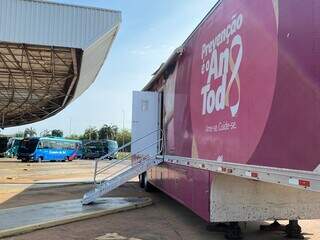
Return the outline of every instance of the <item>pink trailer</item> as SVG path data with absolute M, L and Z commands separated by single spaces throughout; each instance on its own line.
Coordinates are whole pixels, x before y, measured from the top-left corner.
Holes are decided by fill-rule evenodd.
M 141 185 L 148 187 L 152 184 L 189 208 L 208 222 L 232 222 L 231 226 L 233 233 L 238 232 L 235 222 L 286 219 L 291 220 L 287 232 L 289 236 L 298 236 L 300 230 L 296 220 L 320 218 L 320 18 L 320 1 L 314 0 L 303 1 L 299 0 L 224 0 L 218 2 L 188 38 L 159 69 L 143 91 L 134 93 L 132 134 L 134 140 L 156 129 L 163 129 L 162 135 L 165 139 L 165 145 L 159 157 L 163 157 L 163 163 L 140 175 Z M 236 236 L 229 232 L 229 237 Z

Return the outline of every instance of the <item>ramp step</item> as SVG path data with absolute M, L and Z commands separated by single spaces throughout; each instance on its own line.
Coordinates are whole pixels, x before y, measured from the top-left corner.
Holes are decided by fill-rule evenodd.
M 102 182 L 94 189 L 90 191 L 85 194 L 82 200 L 82 204 L 85 205 L 92 203 L 98 198 L 111 191 L 125 183 L 131 179 L 148 170 L 155 166 L 156 166 L 163 162 L 163 159 L 155 158 L 153 159 L 149 159 L 139 163 L 133 166 L 127 170 L 119 174 L 108 180 L 106 180 Z

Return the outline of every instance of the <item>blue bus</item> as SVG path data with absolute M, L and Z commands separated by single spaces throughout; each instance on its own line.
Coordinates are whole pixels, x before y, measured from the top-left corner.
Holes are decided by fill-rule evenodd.
M 71 161 L 75 159 L 80 157 L 82 146 L 81 141 L 75 140 L 71 140 L 62 138 L 48 137 L 35 137 L 31 138 L 27 138 L 23 139 L 19 147 L 17 157 L 24 162 L 29 161 Z

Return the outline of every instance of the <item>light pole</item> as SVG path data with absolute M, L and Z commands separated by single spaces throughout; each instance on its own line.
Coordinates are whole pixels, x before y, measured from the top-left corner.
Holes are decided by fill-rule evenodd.
M 124 128 L 125 116 L 125 112 L 122 108 L 123 119 L 122 134 L 122 146 L 124 146 Z M 124 149 L 123 150 L 124 152 Z

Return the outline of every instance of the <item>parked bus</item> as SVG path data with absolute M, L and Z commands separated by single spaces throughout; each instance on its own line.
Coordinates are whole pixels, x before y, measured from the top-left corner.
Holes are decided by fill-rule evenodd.
M 111 158 L 115 158 L 116 159 L 117 157 L 117 153 L 118 155 L 117 149 L 119 148 L 118 143 L 117 141 L 111 140 L 103 140 L 103 141 L 105 144 L 106 149 L 108 154 L 111 154 Z
M 7 150 L 7 146 L 9 138 L 5 136 L 0 136 L 0 157 L 4 157 Z
M 18 159 L 20 159 L 24 162 L 25 161 L 71 161 L 79 157 L 81 153 L 81 147 L 82 143 L 78 140 L 70 140 L 61 138 L 47 137 L 35 137 L 31 138 L 26 138 L 22 140 L 20 147 L 18 151 Z
M 99 140 L 97 141 L 90 141 L 83 144 L 83 158 L 86 159 L 95 159 L 104 156 L 104 155 L 113 153 L 111 157 L 110 155 L 110 159 L 117 158 L 117 154 L 116 150 L 118 149 L 118 145 L 117 141 L 111 140 Z
M 100 157 L 104 155 L 103 152 L 103 146 L 101 142 L 97 141 L 88 141 L 90 142 L 85 142 L 83 145 L 83 154 L 82 158 L 85 159 L 95 159 Z
M 14 137 L 12 139 L 11 137 L 7 143 L 6 150 L 6 151 L 4 155 L 6 156 L 4 157 L 8 157 L 12 158 L 17 156 L 17 153 L 22 140 L 22 138 L 18 138 Z

